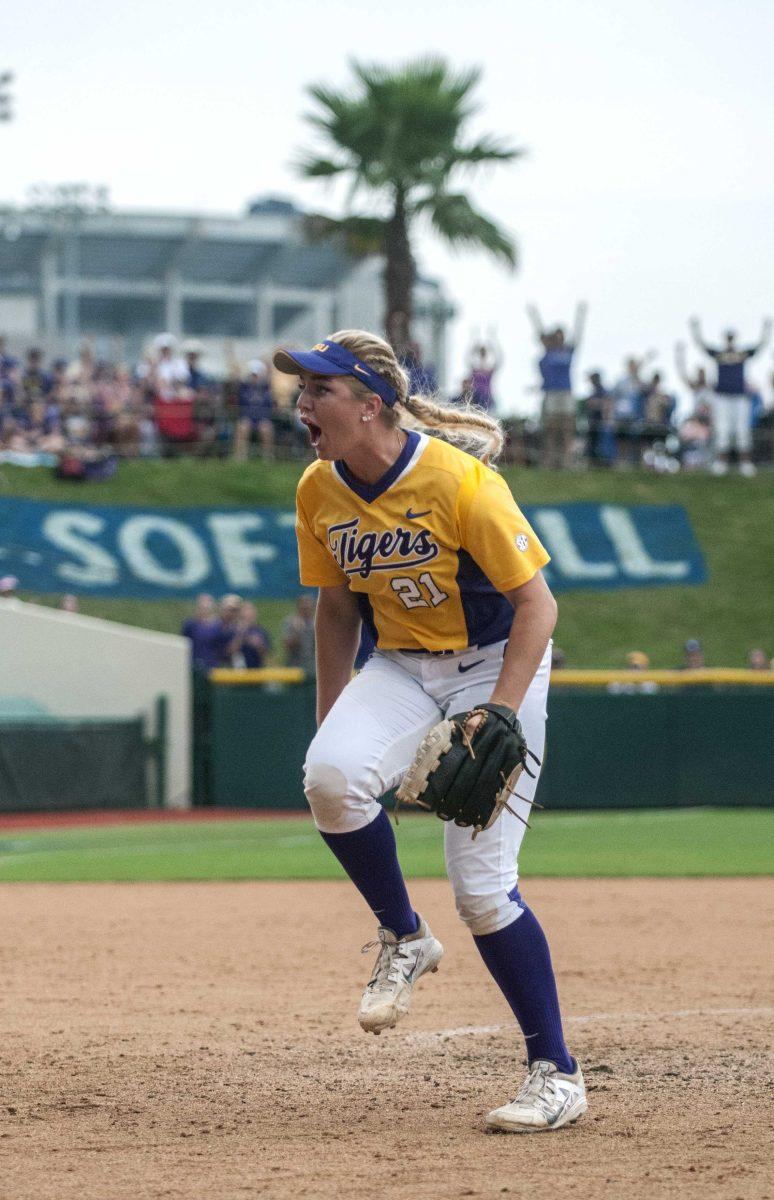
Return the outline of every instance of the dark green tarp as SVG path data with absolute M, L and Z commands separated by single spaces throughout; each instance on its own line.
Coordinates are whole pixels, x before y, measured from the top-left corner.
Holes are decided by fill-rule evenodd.
M 146 752 L 142 719 L 98 721 L 53 721 L 39 720 L 0 722 L 0 811 L 30 811 L 132 808 L 143 807 L 148 803 L 146 776 Z

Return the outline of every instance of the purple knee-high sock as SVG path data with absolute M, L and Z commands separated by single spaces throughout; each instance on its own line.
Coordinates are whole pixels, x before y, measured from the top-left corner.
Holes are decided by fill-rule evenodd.
M 524 1034 L 529 1063 L 542 1059 L 554 1062 L 561 1073 L 573 1073 L 575 1065 L 564 1040 L 558 997 L 548 944 L 537 918 L 527 906 L 520 902 L 521 914 L 505 928 L 491 934 L 474 936 L 475 943 L 487 967 L 506 998 Z
M 332 834 L 321 831 L 321 835 L 365 900 L 381 925 L 389 929 L 399 938 L 417 931 L 419 920 L 411 905 L 397 855 L 397 849 L 393 830 L 386 812 L 382 808 L 376 819 L 363 828 L 349 833 Z

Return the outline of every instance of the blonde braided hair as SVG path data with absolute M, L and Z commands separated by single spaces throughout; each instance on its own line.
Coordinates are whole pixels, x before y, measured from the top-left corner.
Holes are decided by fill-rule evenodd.
M 390 427 L 400 425 L 436 435 L 491 465 L 501 452 L 504 442 L 504 435 L 500 422 L 470 401 L 454 407 L 441 404 L 429 396 L 408 394 L 409 378 L 388 342 L 369 332 L 358 330 L 344 330 L 331 334 L 326 340 L 340 344 L 376 371 L 394 387 L 398 398 L 394 407 L 383 405 L 379 418 Z M 370 393 L 367 386 L 352 376 L 347 381 L 356 397 Z

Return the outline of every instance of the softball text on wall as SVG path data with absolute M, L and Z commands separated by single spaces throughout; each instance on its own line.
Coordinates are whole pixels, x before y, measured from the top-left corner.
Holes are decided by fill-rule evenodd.
M 148 598 L 188 597 L 204 590 L 218 595 L 232 591 L 268 598 L 291 598 L 299 589 L 293 512 L 278 509 L 152 508 L 52 504 L 8 498 L 0 500 L 0 573 L 17 575 L 22 590 L 44 593 L 71 592 L 104 596 Z M 521 506 L 552 558 L 545 575 L 554 592 L 701 583 L 707 578 L 703 559 L 686 513 L 682 506 L 624 506 L 579 503 L 549 506 Z

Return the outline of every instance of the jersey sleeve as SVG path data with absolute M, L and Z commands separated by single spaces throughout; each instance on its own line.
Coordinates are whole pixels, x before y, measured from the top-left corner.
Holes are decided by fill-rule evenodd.
M 550 557 L 514 500 L 503 478 L 479 464 L 477 469 L 469 473 L 461 483 L 457 509 L 461 545 L 471 556 L 497 589 L 504 592 L 525 584 L 549 561 Z
M 347 577 L 333 557 L 329 550 L 317 537 L 308 518 L 301 496 L 297 493 L 296 510 L 296 532 L 298 549 L 300 582 L 305 587 L 327 587 L 338 586 L 348 582 Z

